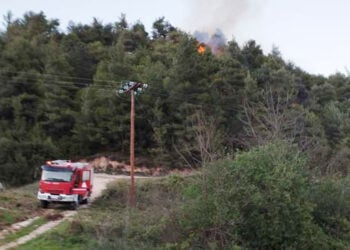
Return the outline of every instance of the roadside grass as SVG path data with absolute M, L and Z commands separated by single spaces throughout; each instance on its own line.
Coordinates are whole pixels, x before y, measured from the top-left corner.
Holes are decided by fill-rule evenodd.
M 0 220 L 3 220 L 4 223 L 8 225 L 12 224 L 20 217 L 20 213 L 19 212 L 5 209 L 3 209 L 0 213 Z
M 55 229 L 17 248 L 21 250 L 34 249 L 119 249 L 176 249 L 177 243 L 182 236 L 181 230 L 178 226 L 178 211 L 183 204 L 181 197 L 181 193 L 184 187 L 192 177 L 184 177 L 176 175 L 166 177 L 147 179 L 137 179 L 136 184 L 136 208 L 130 208 L 129 203 L 129 181 L 125 180 L 120 180 L 110 183 L 105 191 L 91 204 L 89 209 L 81 209 L 77 215 L 70 221 L 66 221 L 62 223 Z
M 38 207 L 38 202 L 36 198 L 36 193 L 38 189 L 38 183 L 36 182 L 34 183 L 17 188 L 8 189 L 0 193 L 0 230 L 4 229 L 7 226 L 19 221 L 21 221 L 40 213 L 40 209 Z
M 59 250 L 63 249 L 78 250 L 82 249 L 81 246 L 81 241 L 77 237 L 73 235 L 69 235 L 68 231 L 70 226 L 71 221 L 65 221 L 60 223 L 57 227 L 27 243 L 15 248 L 18 250 L 23 250 L 42 249 Z
M 40 226 L 46 223 L 47 221 L 48 220 L 44 217 L 40 217 L 34 221 L 29 225 L 13 233 L 8 234 L 6 237 L 0 240 L 0 246 L 5 244 L 16 240 L 30 233 Z

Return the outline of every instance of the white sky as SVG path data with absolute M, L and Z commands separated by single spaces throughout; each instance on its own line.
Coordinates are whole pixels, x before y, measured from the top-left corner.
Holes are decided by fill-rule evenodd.
M 338 71 L 346 74 L 346 66 L 350 71 L 350 0 L 200 0 L 130 0 L 126 1 L 118 0 L 22 0 L 0 0 L 0 15 L 5 15 L 9 10 L 13 13 L 15 18 L 22 18 L 24 13 L 28 11 L 38 12 L 42 10 L 48 19 L 59 19 L 63 31 L 68 25 L 69 21 L 85 24 L 90 24 L 94 17 L 106 24 L 118 21 L 121 13 L 125 13 L 128 23 L 134 23 L 139 20 L 146 26 L 147 31 L 151 32 L 152 23 L 158 18 L 163 16 L 174 26 L 188 32 L 198 31 L 211 31 L 217 28 L 222 29 L 228 40 L 235 39 L 241 45 L 249 39 L 254 39 L 263 48 L 265 53 L 271 51 L 272 45 L 277 46 L 282 54 L 283 58 L 294 63 L 310 73 L 328 75 Z M 1 26 L 2 31 L 5 26 Z

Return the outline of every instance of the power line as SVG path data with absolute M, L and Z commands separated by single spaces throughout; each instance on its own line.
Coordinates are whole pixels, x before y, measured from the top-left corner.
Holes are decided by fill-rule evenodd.
M 43 81 L 38 82 L 36 82 L 40 84 L 51 85 L 57 85 L 73 87 L 79 87 L 77 86 L 83 87 L 102 88 L 110 89 L 114 89 L 117 87 L 114 85 L 97 84 L 93 82 L 89 83 L 85 83 L 69 81 L 58 80 L 58 79 L 51 80 L 39 79 Z M 1 76 L 0 74 L 0 79 L 12 81 L 9 83 L 14 84 L 27 84 L 31 82 L 26 81 L 23 79 L 14 79 L 13 77 L 5 76 Z M 39 80 L 36 78 L 28 78 L 25 80 Z
M 206 93 L 182 93 L 179 96 L 180 92 L 175 94 L 170 92 L 164 93 L 158 92 L 156 88 L 151 94 L 153 98 L 160 98 L 164 97 L 167 99 L 160 99 L 170 105 L 175 105 L 184 104 L 198 106 L 205 104 L 207 104 L 202 101 L 198 100 L 198 95 Z M 55 80 L 48 82 L 44 80 L 38 84 L 41 84 L 51 86 L 70 87 L 84 87 L 90 89 L 108 91 L 111 93 L 115 93 L 117 86 L 113 85 L 108 85 L 92 83 L 91 84 L 76 82 L 69 81 Z M 31 83 L 23 80 L 23 79 L 16 81 L 10 82 L 10 84 L 26 84 Z M 13 80 L 13 77 L 5 76 L 0 74 L 0 79 L 7 80 Z M 237 108 L 233 108 L 225 107 L 225 111 L 237 111 Z M 34 78 L 30 79 L 31 78 L 25 80 L 38 80 L 38 78 Z M 114 82 L 119 84 L 122 82 L 112 81 L 108 82 Z M 209 103 L 209 104 L 215 105 L 215 103 Z M 105 94 L 100 96 L 106 96 Z M 196 102 L 192 101 L 196 99 Z M 227 105 L 231 105 L 228 102 Z M 222 107 L 222 104 L 219 105 Z
M 94 79 L 79 77 L 75 77 L 62 74 L 41 73 L 37 72 L 19 71 L 15 71 L 5 70 L 7 71 L 2 70 L 1 72 L 0 70 L 0 77 L 2 73 L 19 74 L 30 74 L 35 76 L 37 75 L 41 76 L 56 77 L 61 77 L 73 80 L 79 80 L 84 81 L 84 80 L 92 82 L 99 82 L 116 84 L 120 84 L 121 82 L 113 80 L 106 80 Z

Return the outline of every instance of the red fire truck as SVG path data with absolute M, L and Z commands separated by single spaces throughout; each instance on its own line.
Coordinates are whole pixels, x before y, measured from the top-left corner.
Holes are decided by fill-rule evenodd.
M 37 196 L 40 202 L 41 207 L 47 208 L 50 203 L 66 203 L 70 205 L 72 209 L 76 209 L 80 204 L 88 202 L 92 192 L 93 184 L 93 168 L 89 163 L 77 162 L 72 162 L 69 160 L 55 160 L 53 161 L 47 161 L 45 165 L 42 166 L 42 173 Z

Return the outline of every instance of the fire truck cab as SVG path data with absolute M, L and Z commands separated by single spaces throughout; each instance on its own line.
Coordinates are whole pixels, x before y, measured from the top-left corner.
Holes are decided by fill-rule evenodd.
M 72 209 L 76 209 L 79 205 L 79 204 L 88 203 L 93 187 L 93 168 L 89 163 L 77 162 L 72 162 L 69 160 L 56 160 L 52 161 L 47 161 L 45 165 L 41 166 L 42 170 L 41 179 L 39 185 L 39 189 L 37 197 L 40 202 L 41 207 L 47 208 L 50 203 L 66 203 L 70 205 Z

